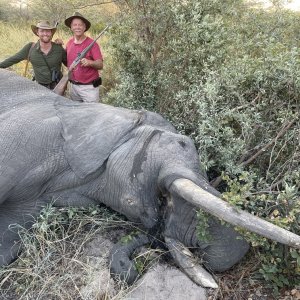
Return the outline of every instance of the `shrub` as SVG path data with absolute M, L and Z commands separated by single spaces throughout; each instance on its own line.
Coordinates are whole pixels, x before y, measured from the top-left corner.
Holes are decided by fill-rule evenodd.
M 126 1 L 121 11 L 126 15 L 119 26 L 115 26 L 111 42 L 112 54 L 115 58 L 117 85 L 108 96 L 108 100 L 114 104 L 138 109 L 143 108 L 159 112 L 171 121 L 179 131 L 193 138 L 199 150 L 201 163 L 208 173 L 211 183 L 222 191 L 226 199 L 257 215 L 295 232 L 300 232 L 299 227 L 300 210 L 299 205 L 299 160 L 300 156 L 299 141 L 299 103 L 300 79 L 298 33 L 299 15 L 285 11 L 262 11 L 250 8 L 241 1 L 209 1 L 195 0 L 181 1 L 171 0 L 162 2 L 155 0 L 150 3 L 145 1 Z M 260 271 L 264 278 L 276 289 L 286 285 L 300 284 L 299 269 L 299 252 L 275 244 L 246 233 L 250 242 L 257 248 L 262 262 Z

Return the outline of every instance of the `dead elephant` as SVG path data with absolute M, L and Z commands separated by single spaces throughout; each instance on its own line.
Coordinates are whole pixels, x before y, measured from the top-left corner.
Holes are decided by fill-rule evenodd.
M 292 233 L 230 206 L 218 198 L 219 193 L 209 185 L 199 168 L 198 155 L 193 143 L 188 137 L 176 133 L 172 125 L 158 115 L 150 112 L 133 111 L 101 104 L 75 103 L 8 71 L 0 70 L 1 123 L 0 130 L 1 147 L 0 200 L 0 267 L 9 263 L 18 256 L 18 234 L 8 229 L 10 225 L 16 223 L 29 227 L 34 217 L 38 216 L 42 207 L 55 200 L 56 206 L 86 206 L 93 204 L 102 203 L 123 214 L 130 220 L 140 223 L 144 230 L 150 232 L 159 227 L 160 233 L 178 266 L 195 282 L 206 287 L 217 287 L 213 277 L 197 263 L 188 248 L 197 248 L 201 255 L 204 265 L 215 271 L 223 271 L 231 267 L 243 257 L 248 249 L 248 245 L 231 227 L 221 224 L 219 218 L 277 241 L 299 248 L 300 237 Z M 146 235 L 138 237 L 124 247 L 114 249 L 112 256 L 112 270 L 129 281 L 134 280 L 136 274 L 129 257 L 131 253 L 136 247 L 150 241 Z M 200 208 L 217 217 L 209 219 L 209 242 L 199 239 L 196 230 L 197 222 L 196 209 Z

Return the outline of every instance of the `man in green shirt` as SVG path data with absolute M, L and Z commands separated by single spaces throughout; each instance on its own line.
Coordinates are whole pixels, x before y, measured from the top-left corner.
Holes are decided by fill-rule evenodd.
M 51 26 L 49 21 L 40 21 L 36 26 L 32 24 L 31 28 L 34 34 L 38 36 L 39 40 L 35 43 L 30 42 L 23 47 L 19 52 L 0 63 L 0 68 L 6 68 L 23 60 L 29 59 L 33 68 L 35 80 L 40 84 L 52 90 L 60 79 L 62 63 L 65 65 L 67 64 L 66 53 L 62 45 L 52 42 L 52 38 L 56 30 L 56 26 Z

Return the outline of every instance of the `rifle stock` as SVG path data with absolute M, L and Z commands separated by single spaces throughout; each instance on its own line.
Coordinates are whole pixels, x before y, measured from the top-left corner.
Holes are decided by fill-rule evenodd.
M 63 75 L 63 76 L 53 90 L 53 92 L 59 95 L 63 96 L 65 92 L 65 91 L 67 88 L 69 77 L 69 71 L 67 74 Z

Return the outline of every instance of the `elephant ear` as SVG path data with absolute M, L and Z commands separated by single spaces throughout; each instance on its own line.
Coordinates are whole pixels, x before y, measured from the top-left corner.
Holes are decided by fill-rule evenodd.
M 132 136 L 132 130 L 137 127 L 140 122 L 143 118 L 143 114 L 139 112 L 110 106 L 98 103 L 78 103 L 71 101 L 63 101 L 60 97 L 56 103 L 57 114 L 61 121 L 63 129 L 62 134 L 65 141 L 64 147 L 64 151 L 68 161 L 73 171 L 81 178 L 83 178 L 99 169 L 108 157 L 113 151 Z

